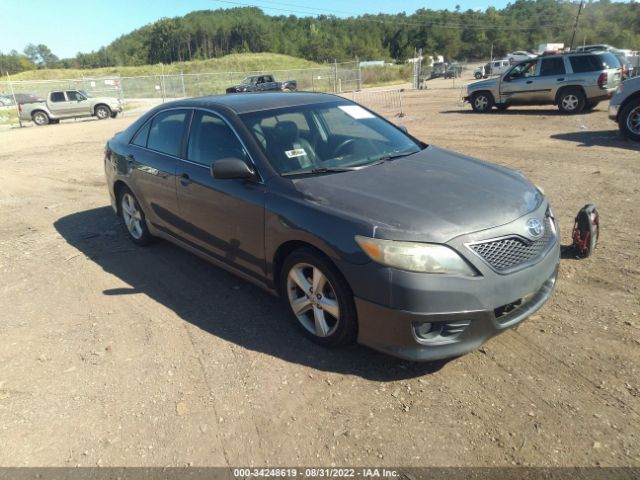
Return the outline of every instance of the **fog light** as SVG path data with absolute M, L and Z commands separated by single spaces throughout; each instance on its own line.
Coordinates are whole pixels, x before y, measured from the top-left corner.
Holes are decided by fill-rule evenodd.
M 457 341 L 456 339 L 470 326 L 471 321 L 466 319 L 446 323 L 414 322 L 413 327 L 415 336 L 419 341 L 432 344 L 449 343 Z
M 427 322 L 420 322 L 414 324 L 414 328 L 416 336 L 420 339 L 425 340 L 430 340 L 436 338 L 440 335 L 441 329 L 441 325 Z

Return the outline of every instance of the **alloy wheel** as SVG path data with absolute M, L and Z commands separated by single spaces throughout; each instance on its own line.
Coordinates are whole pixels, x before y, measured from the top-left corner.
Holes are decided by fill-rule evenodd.
M 630 132 L 636 135 L 640 135 L 640 104 L 628 113 L 626 120 L 626 126 Z
M 479 95 L 475 100 L 475 105 L 477 109 L 477 110 L 482 111 L 486 110 L 488 106 L 488 100 L 486 96 L 484 95 Z
M 573 94 L 568 94 L 562 98 L 562 105 L 564 109 L 568 111 L 572 111 L 576 109 L 579 103 L 579 100 L 577 96 Z
M 328 337 L 336 331 L 340 321 L 340 310 L 335 291 L 329 280 L 319 268 L 307 263 L 298 263 L 291 268 L 287 280 L 287 291 L 289 303 L 294 314 L 303 327 L 312 334 L 320 338 Z
M 143 236 L 142 218 L 142 214 L 134 197 L 129 193 L 125 193 L 122 197 L 121 203 L 123 220 L 130 234 L 134 239 L 138 240 Z

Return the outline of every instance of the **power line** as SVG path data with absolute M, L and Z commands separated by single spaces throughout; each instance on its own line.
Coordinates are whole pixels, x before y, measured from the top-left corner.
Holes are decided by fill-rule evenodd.
M 541 28 L 561 29 L 570 26 L 567 24 L 539 24 L 535 27 L 509 26 L 488 25 L 485 23 L 481 24 L 469 23 L 439 23 L 435 20 L 430 22 L 409 22 L 392 19 L 380 19 L 366 18 L 359 16 L 354 19 L 357 21 L 381 24 L 390 24 L 420 27 L 426 27 L 450 29 L 467 29 L 490 30 L 515 31 L 532 30 L 537 30 Z M 314 12 L 280 8 L 262 5 L 245 3 L 229 0 L 212 0 L 212 1 L 244 7 L 251 7 L 279 11 L 292 14 L 312 15 Z M 316 15 L 320 15 L 316 11 Z

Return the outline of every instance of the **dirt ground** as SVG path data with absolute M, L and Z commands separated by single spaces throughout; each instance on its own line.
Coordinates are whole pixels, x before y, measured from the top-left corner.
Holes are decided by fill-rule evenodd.
M 460 92 L 434 80 L 428 90 L 404 94 L 405 117 L 397 120 L 425 141 L 520 170 L 545 189 L 561 226 L 563 244 L 567 244 L 575 213 L 588 201 L 598 205 L 602 226 L 600 244 L 594 256 L 585 260 L 563 259 L 557 291 L 545 307 L 516 330 L 496 337 L 479 350 L 443 364 L 409 364 L 357 346 L 332 352 L 313 345 L 292 328 L 279 300 L 163 241 L 144 250 L 131 245 L 108 204 L 102 164 L 104 141 L 130 124 L 135 115 L 106 121 L 91 120 L 0 131 L 0 465 L 87 466 L 279 465 L 474 466 L 508 465 L 640 466 L 640 254 L 638 239 L 640 188 L 640 149 L 620 137 L 603 104 L 594 113 L 564 117 L 552 108 L 524 108 L 477 116 L 459 102 Z

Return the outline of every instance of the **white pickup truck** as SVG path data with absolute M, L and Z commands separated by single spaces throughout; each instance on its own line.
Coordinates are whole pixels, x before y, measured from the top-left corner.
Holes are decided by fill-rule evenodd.
M 26 121 L 30 120 L 39 126 L 51 123 L 59 123 L 60 119 L 88 116 L 95 116 L 99 119 L 115 118 L 123 109 L 118 98 L 108 97 L 92 97 L 84 92 L 77 90 L 51 91 L 44 102 L 25 104 L 19 104 L 20 119 Z

